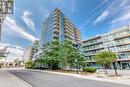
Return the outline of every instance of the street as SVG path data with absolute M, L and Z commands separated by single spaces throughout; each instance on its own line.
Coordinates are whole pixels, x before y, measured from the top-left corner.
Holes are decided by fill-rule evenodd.
M 126 85 L 116 84 L 105 82 L 91 80 L 81 79 L 69 76 L 61 75 L 47 73 L 35 71 L 31 71 L 23 69 L 20 69 L 16 70 L 8 70 L 8 71 L 17 76 L 28 83 L 33 87 L 130 87 Z

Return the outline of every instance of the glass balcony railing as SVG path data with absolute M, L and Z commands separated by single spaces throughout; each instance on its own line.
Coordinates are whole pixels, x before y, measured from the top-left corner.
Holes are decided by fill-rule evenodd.
M 84 49 L 84 51 L 88 51 L 93 50 L 102 49 L 104 47 L 102 46 L 97 46 L 99 47 L 87 48 L 89 49 Z
M 87 46 L 97 44 L 103 42 L 100 40 L 95 41 L 87 42 L 83 43 L 83 46 Z

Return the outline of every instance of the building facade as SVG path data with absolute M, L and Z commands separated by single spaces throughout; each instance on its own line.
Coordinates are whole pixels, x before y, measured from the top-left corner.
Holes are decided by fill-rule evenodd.
M 98 35 L 96 36 L 83 41 L 82 40 L 83 45 L 83 49 L 86 57 L 89 63 L 89 65 L 94 66 L 95 64 L 94 60 L 93 59 L 94 55 L 101 52 L 106 51 L 111 51 L 116 53 L 117 55 L 117 64 L 119 68 L 124 69 L 130 68 L 130 26 L 126 26 L 124 27 L 120 27 L 122 28 L 115 29 L 110 32 L 100 35 Z
M 56 9 L 43 21 L 42 26 L 41 33 L 40 42 L 40 46 L 43 47 L 46 43 L 51 42 L 52 42 L 53 39 L 59 39 L 60 42 L 63 42 L 65 39 L 68 40 L 72 41 L 74 43 L 80 43 L 80 32 L 76 26 L 75 28 L 75 24 L 74 26 L 71 21 L 60 11 L 62 10 Z
M 23 60 L 25 61 L 32 60 L 33 60 L 36 58 L 34 57 L 37 52 L 38 52 L 39 42 L 40 41 L 35 40 L 37 41 L 35 41 L 30 45 L 26 48 L 25 47 L 24 54 Z

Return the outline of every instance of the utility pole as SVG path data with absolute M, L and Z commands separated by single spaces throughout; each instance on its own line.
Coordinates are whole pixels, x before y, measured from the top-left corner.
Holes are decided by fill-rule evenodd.
M 78 61 L 76 55 L 76 50 L 78 46 L 78 44 L 73 44 L 73 47 L 75 51 L 75 56 L 76 60 L 75 58 L 76 67 L 76 71 L 77 75 L 79 72 L 78 68 L 79 69 Z
M 2 24 L 7 14 L 13 14 L 14 12 L 14 0 L 0 0 L 0 41 L 1 43 L 1 38 L 2 34 L 1 36 L 2 32 Z

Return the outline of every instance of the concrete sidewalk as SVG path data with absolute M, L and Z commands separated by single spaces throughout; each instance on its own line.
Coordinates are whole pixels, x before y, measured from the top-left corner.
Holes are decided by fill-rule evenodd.
M 53 74 L 67 75 L 67 76 L 72 76 L 76 78 L 81 78 L 81 79 L 89 79 L 89 80 L 103 81 L 103 82 L 111 82 L 111 83 L 125 84 L 125 85 L 130 85 L 130 78 L 118 77 L 117 78 L 99 78 L 99 77 L 97 77 L 97 73 L 96 74 L 90 74 L 90 75 L 79 75 L 79 74 L 61 73 L 61 72 L 54 72 L 55 71 L 31 70 L 31 71 L 39 71 L 40 72 L 52 73 Z M 127 77 L 130 77 L 130 74 L 129 75 L 127 75 Z M 30 69 L 29 69 L 30 70 Z M 102 75 L 103 75 L 103 74 Z M 125 76 L 126 77 L 126 76 Z M 121 79 L 120 79 L 121 78 Z
M 22 80 L 10 73 L 3 69 L 0 69 L 0 87 L 33 87 L 31 86 Z

